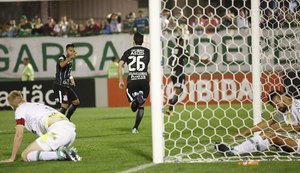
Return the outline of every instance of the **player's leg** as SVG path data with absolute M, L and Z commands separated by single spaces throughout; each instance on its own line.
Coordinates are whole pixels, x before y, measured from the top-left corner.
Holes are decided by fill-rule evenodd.
M 52 151 L 50 147 L 49 148 L 45 150 L 45 147 L 42 148 L 37 142 L 38 141 L 35 141 L 29 145 L 22 153 L 22 159 L 25 161 L 33 161 L 50 160 L 64 160 L 65 158 L 65 156 L 63 152 L 56 151 Z
M 171 79 L 174 85 L 175 93 L 173 97 L 169 100 L 169 109 L 167 110 L 167 114 L 172 115 L 173 109 L 174 109 L 174 105 L 178 102 L 179 95 L 182 93 L 184 84 L 185 84 L 185 75 L 180 75 L 179 77 L 173 76 L 171 76 Z
M 72 102 L 68 109 L 67 115 L 66 115 L 69 120 L 71 117 L 74 113 L 80 103 L 80 102 L 77 95 L 76 94 L 73 89 L 70 88 L 67 95 L 68 95 L 69 100 L 73 101 Z
M 256 152 L 260 151 L 264 151 L 268 149 L 271 145 L 269 138 L 263 137 L 265 136 L 257 135 L 252 137 L 240 144 L 234 147 L 233 148 L 231 152 L 232 153 L 227 153 L 230 155 L 238 155 L 248 153 Z
M 72 156 L 72 154 L 65 150 L 64 146 L 69 146 L 74 142 L 76 134 L 75 131 L 75 126 L 71 123 L 67 121 L 60 121 L 53 124 L 49 127 L 49 129 L 48 133 L 42 136 L 37 139 L 26 148 L 22 153 L 22 157 L 24 161 L 28 161 L 51 160 L 67 160 L 71 161 L 76 159 Z
M 148 81 L 142 81 L 140 84 L 140 89 L 139 94 L 137 98 L 137 100 L 139 104 L 139 106 L 137 110 L 136 116 L 136 120 L 132 130 L 132 133 L 138 133 L 138 128 L 140 124 L 141 120 L 142 121 L 144 114 L 144 107 L 143 105 L 149 94 L 150 89 Z M 143 93 L 143 95 L 140 95 L 140 93 Z M 140 96 L 140 100 L 139 98 Z
M 137 98 L 139 90 L 137 84 L 138 86 L 138 82 L 135 82 L 131 81 L 127 83 L 126 90 L 126 95 L 128 99 L 128 101 L 130 104 L 131 110 L 134 112 L 136 112 L 139 106 L 139 104 L 137 100 Z
M 224 152 L 228 155 L 237 155 L 267 150 L 271 145 L 274 145 L 282 149 L 283 151 L 288 152 L 292 152 L 296 151 L 298 146 L 297 141 L 294 140 L 294 139 L 275 134 L 276 133 L 270 132 L 262 132 L 262 134 L 258 136 L 255 136 L 234 147 L 231 149 L 223 144 L 219 145 L 217 149 L 222 152 Z
M 66 93 L 65 88 L 55 83 L 53 83 L 53 89 L 55 97 L 55 100 L 58 107 L 59 105 L 59 110 L 57 110 L 63 114 L 65 114 L 65 113 L 68 108 L 67 97 Z

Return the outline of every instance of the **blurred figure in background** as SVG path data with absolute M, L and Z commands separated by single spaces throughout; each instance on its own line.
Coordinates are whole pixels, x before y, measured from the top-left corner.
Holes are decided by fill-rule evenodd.
M 97 35 L 99 34 L 101 29 L 95 22 L 93 18 L 91 18 L 87 20 L 87 23 L 85 27 L 85 31 L 87 35 Z
M 133 31 L 134 24 L 135 18 L 135 14 L 134 12 L 130 12 L 126 17 L 124 21 L 123 20 L 122 32 L 127 33 L 132 33 Z
M 248 19 L 249 19 L 248 12 L 246 9 L 241 9 L 238 13 L 238 15 L 236 17 L 236 23 L 238 28 L 249 28 L 250 26 Z
M 70 36 L 77 36 L 78 32 L 78 24 L 76 23 L 75 22 L 73 19 L 69 19 L 68 22 L 69 24 L 68 31 L 67 35 Z
M 148 18 L 144 16 L 144 12 L 141 10 L 138 11 L 138 16 L 136 18 L 134 22 L 134 32 L 138 32 L 143 34 L 145 33 L 149 33 L 149 23 Z
M 32 28 L 31 24 L 29 23 L 26 16 L 24 15 L 22 15 L 20 19 L 20 22 L 19 29 L 20 27 L 19 36 L 23 37 L 26 36 L 31 36 Z
M 54 28 L 56 24 L 55 20 L 51 17 L 48 17 L 48 23 L 44 24 L 43 28 L 44 30 L 45 35 L 50 36 L 54 36 L 55 34 L 54 32 Z
M 118 15 L 116 13 L 112 13 L 110 16 L 109 20 L 108 18 L 109 24 L 109 25 L 111 33 L 117 33 L 121 32 L 119 25 Z
M 15 19 L 11 19 L 9 23 L 10 24 L 9 31 L 9 35 L 12 37 L 14 37 L 18 35 L 19 29 L 16 23 L 16 20 Z
M 204 29 L 204 33 L 209 34 L 217 32 L 218 26 L 219 28 L 219 20 L 215 17 L 214 10 L 212 8 L 208 8 L 206 11 L 206 14 L 205 19 L 201 20 L 201 25 Z
M 113 57 L 112 59 L 112 63 L 107 67 L 106 72 L 108 76 L 108 78 L 118 78 L 118 67 L 119 59 L 117 57 Z
M 26 56 L 23 60 L 24 68 L 22 74 L 21 80 L 24 81 L 34 81 L 34 71 L 32 66 L 29 61 L 29 58 L 27 57 Z
M 37 16 L 34 18 L 33 28 L 32 31 L 32 35 L 43 35 L 44 33 L 43 25 L 40 18 Z

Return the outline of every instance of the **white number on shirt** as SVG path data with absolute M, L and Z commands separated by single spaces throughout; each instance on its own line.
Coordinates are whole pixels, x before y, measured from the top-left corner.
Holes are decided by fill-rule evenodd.
M 128 65 L 129 71 L 137 71 L 135 70 L 139 71 L 143 71 L 145 69 L 145 65 L 144 62 L 141 61 L 141 59 L 145 56 L 130 56 L 127 58 L 132 60 Z M 135 64 L 136 64 L 136 67 L 132 66 Z

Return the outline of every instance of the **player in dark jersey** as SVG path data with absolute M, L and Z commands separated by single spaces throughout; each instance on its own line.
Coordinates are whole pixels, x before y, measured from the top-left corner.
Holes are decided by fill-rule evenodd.
M 179 37 L 178 39 L 177 37 L 177 42 L 179 45 L 174 48 L 172 54 L 173 54 L 169 60 L 169 65 L 171 68 L 171 80 L 174 86 L 175 94 L 169 101 L 169 107 L 167 111 L 166 112 L 168 115 L 172 115 L 174 106 L 177 103 L 179 95 L 182 93 L 184 85 L 185 85 L 186 77 L 184 73 L 184 69 L 187 63 L 191 60 L 195 61 L 195 63 L 201 62 L 202 63 L 206 64 L 210 62 L 208 59 L 199 59 L 199 57 L 194 56 L 190 56 L 188 51 L 184 49 L 184 42 L 183 38 Z
M 139 33 L 134 33 L 134 40 L 135 46 L 125 51 L 119 63 L 118 73 L 119 75 L 119 88 L 122 89 L 124 88 L 124 82 L 122 78 L 122 70 L 124 64 L 126 63 L 128 67 L 129 75 L 128 73 L 126 92 L 129 103 L 133 112 L 137 111 L 136 116 L 136 120 L 134 125 L 132 129 L 132 133 L 138 133 L 138 128 L 144 114 L 144 109 L 143 105 L 145 101 L 149 94 L 150 89 L 149 84 L 148 66 L 150 59 L 150 50 L 144 47 L 142 47 L 143 41 L 144 36 Z
M 80 103 L 78 97 L 74 91 L 71 87 L 71 86 L 75 86 L 75 82 L 73 77 L 71 76 L 72 64 L 73 59 L 75 58 L 77 54 L 76 55 L 75 47 L 73 44 L 69 44 L 67 45 L 66 46 L 66 55 L 61 55 L 58 59 L 56 66 L 56 77 L 53 86 L 54 93 L 56 97 L 56 103 L 60 103 L 60 107 L 59 111 L 64 114 L 65 114 L 68 109 L 68 111 L 66 115 L 69 120 L 73 114 Z

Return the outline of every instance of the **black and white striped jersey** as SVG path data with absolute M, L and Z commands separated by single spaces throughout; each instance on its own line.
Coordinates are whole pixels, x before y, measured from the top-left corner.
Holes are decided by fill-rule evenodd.
M 169 60 L 169 66 L 171 67 L 172 73 L 171 71 L 172 75 L 180 76 L 178 75 L 180 75 L 184 72 L 184 68 L 190 56 L 188 51 L 183 49 L 181 46 L 176 46 L 172 51 L 172 55 Z
M 60 85 L 67 86 L 69 86 L 69 78 L 71 73 L 72 67 L 72 62 L 70 61 L 67 65 L 62 68 L 59 64 L 60 62 L 64 61 L 67 57 L 65 55 L 61 55 L 57 61 L 56 68 L 56 77 L 55 82 Z

